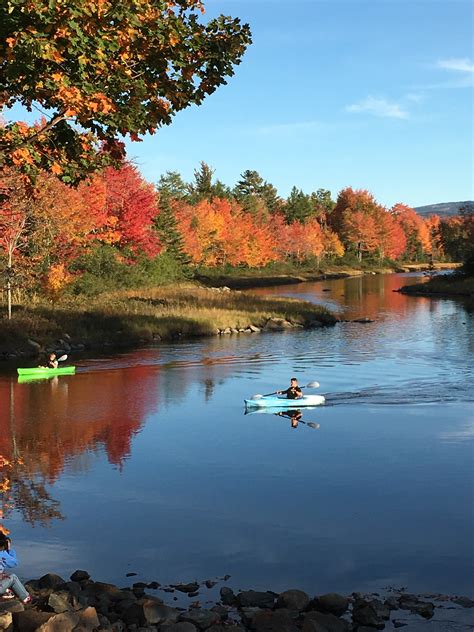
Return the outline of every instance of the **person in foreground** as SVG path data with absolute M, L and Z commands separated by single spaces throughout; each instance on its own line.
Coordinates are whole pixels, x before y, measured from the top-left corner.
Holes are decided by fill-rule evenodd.
M 17 567 L 18 563 L 15 550 L 11 546 L 11 540 L 5 534 L 0 532 L 0 597 L 7 598 L 14 598 L 15 596 L 25 604 L 31 603 L 33 600 L 31 596 L 15 574 L 7 574 L 6 569 Z
M 277 391 L 277 394 L 286 394 L 287 399 L 300 399 L 303 395 L 301 388 L 298 385 L 297 379 L 293 377 L 290 381 L 290 385 L 289 389 Z

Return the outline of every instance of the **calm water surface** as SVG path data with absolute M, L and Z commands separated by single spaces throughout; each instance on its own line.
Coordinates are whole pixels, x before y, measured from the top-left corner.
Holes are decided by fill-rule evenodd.
M 2 495 L 4 522 L 10 529 L 22 559 L 20 575 L 31 577 L 52 571 L 68 576 L 75 568 L 86 568 L 94 578 L 126 585 L 133 581 L 171 582 L 206 579 L 231 574 L 230 586 L 280 590 L 294 586 L 313 592 L 379 589 L 388 585 L 468 594 L 473 589 L 474 466 L 474 323 L 472 303 L 404 296 L 392 291 L 400 285 L 420 280 L 415 276 L 392 275 L 336 280 L 261 290 L 257 293 L 296 296 L 327 305 L 347 320 L 366 315 L 376 321 L 370 324 L 344 323 L 321 330 L 225 337 L 142 350 L 105 359 L 76 359 L 77 375 L 23 384 L 11 371 L 0 374 L 1 453 L 14 464 L 1 470 L 11 489 Z M 318 379 L 328 405 L 303 412 L 303 422 L 293 429 L 288 418 L 271 414 L 244 414 L 243 397 L 285 387 L 293 373 L 303 384 Z M 126 572 L 139 573 L 132 581 L 125 578 Z

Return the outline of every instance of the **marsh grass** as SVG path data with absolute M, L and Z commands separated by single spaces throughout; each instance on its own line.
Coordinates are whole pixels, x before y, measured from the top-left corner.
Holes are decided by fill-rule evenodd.
M 29 338 L 46 345 L 68 335 L 72 340 L 93 347 L 109 344 L 133 344 L 157 339 L 168 340 L 180 337 L 192 337 L 216 334 L 218 329 L 229 327 L 237 329 L 253 326 L 263 327 L 269 318 L 282 318 L 296 324 L 306 326 L 315 320 L 325 324 L 333 324 L 336 319 L 327 309 L 308 302 L 287 298 L 253 296 L 239 292 L 203 288 L 190 283 L 183 283 L 179 285 L 136 290 L 121 290 L 104 294 L 98 298 L 69 297 L 55 304 L 40 302 L 27 306 L 15 306 L 12 322 L 8 322 L 4 313 L 0 321 L 0 345 L 2 350 L 25 347 Z
M 407 294 L 444 295 L 474 296 L 474 276 L 464 276 L 460 273 L 446 276 L 437 276 L 424 283 L 406 286 L 401 289 L 402 292 Z

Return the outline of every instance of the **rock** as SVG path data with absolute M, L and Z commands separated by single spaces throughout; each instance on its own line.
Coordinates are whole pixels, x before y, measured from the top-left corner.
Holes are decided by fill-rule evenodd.
M 192 583 L 182 584 L 172 584 L 171 587 L 181 592 L 188 593 L 196 592 L 199 588 L 199 584 L 196 582 L 190 582 Z
M 242 607 L 240 610 L 242 621 L 247 625 L 253 627 L 253 623 L 256 616 L 262 612 L 261 608 L 257 607 Z
M 253 627 L 256 632 L 300 632 L 295 622 L 290 615 L 289 611 L 285 609 L 281 609 L 276 611 L 262 611 L 257 614 L 256 615 L 253 621 Z
M 123 619 L 127 624 L 152 625 L 158 624 L 175 623 L 180 615 L 180 611 L 165 605 L 154 599 L 147 598 L 141 599 L 130 606 L 123 614 Z
M 239 330 L 235 328 L 231 328 L 231 333 L 234 334 L 238 334 L 239 332 Z
M 56 592 L 52 592 L 49 596 L 47 601 L 47 605 L 53 612 L 58 613 L 69 611 L 74 609 L 71 603 L 72 596 L 65 591 L 60 591 Z
M 349 628 L 348 622 L 339 618 L 332 614 L 321 613 L 316 611 L 311 611 L 306 614 L 301 632 L 348 632 Z
M 353 604 L 352 619 L 357 626 L 367 626 L 379 629 L 383 629 L 385 625 L 382 615 L 377 612 L 376 605 L 369 601 L 363 599 L 359 599 Z
M 197 632 L 197 628 L 191 623 L 182 621 L 184 622 L 179 622 L 171 625 L 170 627 L 166 628 L 166 632 Z
M 349 599 L 337 593 L 327 593 L 314 599 L 314 607 L 319 611 L 326 613 L 330 613 L 339 616 L 345 613 L 349 606 Z
M 257 333 L 261 331 L 262 330 L 258 327 L 253 325 L 250 325 L 249 328 L 251 332 Z
M 77 570 L 70 576 L 70 580 L 74 582 L 80 582 L 91 579 L 90 578 L 90 576 L 88 572 L 83 570 Z
M 65 613 L 56 614 L 51 617 L 38 628 L 37 627 L 37 632 L 72 632 L 79 622 L 79 617 L 77 613 L 69 612 L 63 612 Z
M 51 618 L 56 616 L 52 613 L 41 612 L 33 609 L 29 609 L 21 612 L 15 612 L 13 615 L 13 626 L 15 631 L 24 632 L 33 632 L 37 630 Z
M 249 590 L 241 592 L 237 595 L 236 600 L 239 606 L 244 607 L 273 608 L 275 600 L 275 596 L 274 593 Z
M 467 597 L 461 596 L 454 599 L 453 598 L 453 602 L 457 604 L 462 606 L 464 608 L 470 608 L 474 607 L 474 601 Z
M 288 321 L 282 318 L 273 317 L 268 319 L 264 327 L 265 330 L 276 331 L 281 331 L 292 328 L 292 324 Z
M 238 625 L 231 625 L 227 626 L 217 624 L 210 627 L 206 632 L 245 632 L 244 628 Z
M 374 320 L 367 317 L 363 317 L 365 318 L 360 318 L 351 320 L 350 322 L 366 324 L 375 322 Z
M 233 590 L 227 587 L 222 587 L 220 590 L 220 596 L 222 604 L 227 605 L 233 605 L 235 602 L 236 598 L 234 593 Z
M 215 586 L 217 582 L 212 580 L 206 580 L 205 582 L 205 586 L 210 589 Z
M 85 630 L 93 630 L 101 625 L 100 621 L 95 608 L 89 606 L 80 611 L 76 612 L 79 616 L 79 625 Z M 74 631 L 77 632 L 77 627 Z
M 0 614 L 0 630 L 4 631 L 8 629 L 12 624 L 13 616 L 11 612 L 7 612 Z
M 277 608 L 287 608 L 290 610 L 302 611 L 309 605 L 310 599 L 308 595 L 304 592 L 300 590 L 294 589 L 290 589 L 280 594 L 277 600 Z
M 156 590 L 160 587 L 160 583 L 156 581 L 153 581 L 146 585 L 148 589 Z
M 396 628 L 404 627 L 404 626 L 408 625 L 407 623 L 402 621 L 396 620 L 395 619 L 391 622 L 393 623 L 393 627 Z
M 23 604 L 19 600 L 15 600 L 11 599 L 13 600 L 8 600 L 4 601 L 0 600 L 0 614 L 19 612 L 25 610 Z
M 411 612 L 419 615 L 426 619 L 432 618 L 434 614 L 434 604 L 429 602 L 423 602 L 419 601 L 415 603 L 406 602 L 403 608 L 409 607 L 408 608 Z
M 39 588 L 53 589 L 65 583 L 64 579 L 58 575 L 50 573 L 44 575 L 39 579 L 38 584 Z
M 232 332 L 230 327 L 226 327 L 222 332 L 223 334 L 230 335 Z
M 207 630 L 210 626 L 219 622 L 220 618 L 218 614 L 210 610 L 204 609 L 193 609 L 180 615 L 180 620 L 184 622 L 189 622 L 196 626 L 200 630 Z
M 222 620 L 226 620 L 228 617 L 228 610 L 224 606 L 217 604 L 211 608 L 211 612 L 212 611 L 219 615 L 219 616 Z

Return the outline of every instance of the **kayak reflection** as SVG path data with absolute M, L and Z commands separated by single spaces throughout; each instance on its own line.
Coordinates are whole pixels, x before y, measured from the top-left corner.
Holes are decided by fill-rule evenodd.
M 290 420 L 290 427 L 294 429 L 298 427 L 299 424 L 305 425 L 313 429 L 321 428 L 319 423 L 303 421 L 303 412 L 299 409 L 290 409 L 286 410 L 266 408 L 264 409 L 260 409 L 246 409 L 244 414 L 272 414 L 279 417 L 285 417 Z

